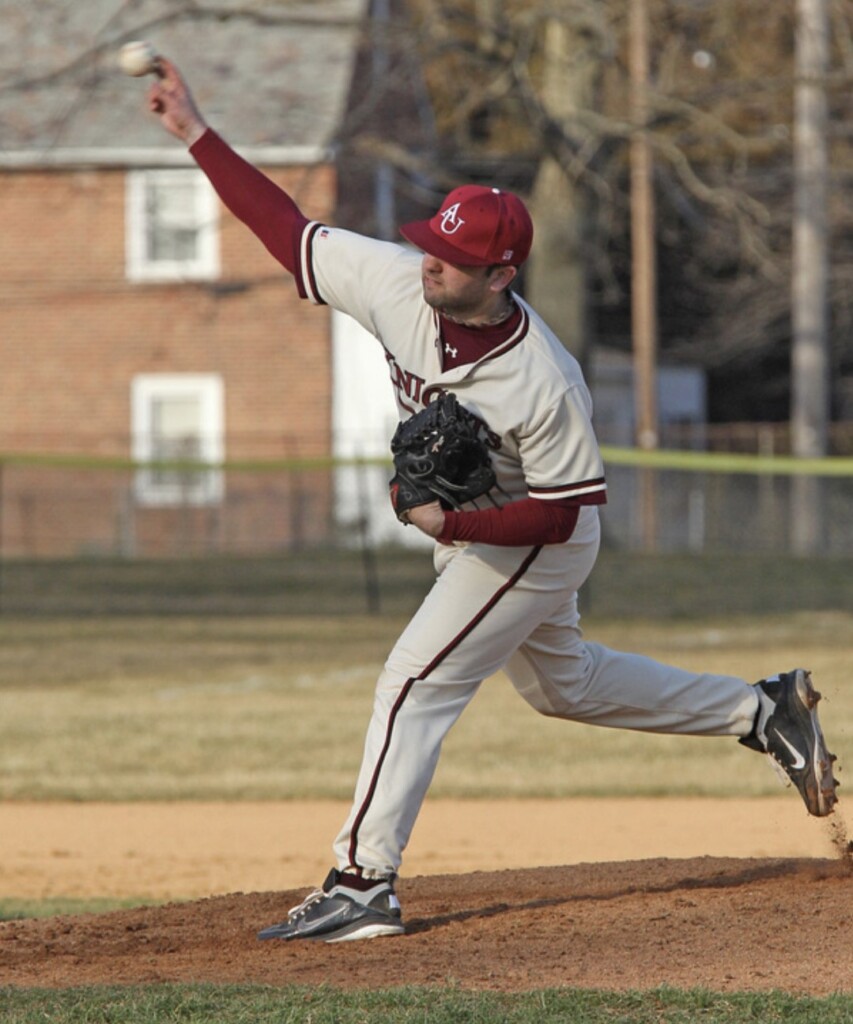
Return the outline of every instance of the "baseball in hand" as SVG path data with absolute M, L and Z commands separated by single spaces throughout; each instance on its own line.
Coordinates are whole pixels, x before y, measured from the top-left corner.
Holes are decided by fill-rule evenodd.
M 159 56 L 152 44 L 146 41 L 132 41 L 123 45 L 118 56 L 118 65 L 125 74 L 136 77 L 158 72 L 158 64 Z

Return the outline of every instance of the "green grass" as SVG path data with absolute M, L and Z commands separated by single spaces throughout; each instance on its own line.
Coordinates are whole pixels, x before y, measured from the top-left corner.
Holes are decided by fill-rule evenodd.
M 245 986 L 167 986 L 88 988 L 60 991 L 0 989 L 4 1024 L 152 1024 L 368 1024 L 372 1022 L 403 1024 L 612 1024 L 767 1024 L 850 1024 L 853 1020 L 853 1001 L 850 997 L 800 998 L 779 993 L 722 995 L 702 990 L 681 991 L 667 988 L 640 993 L 614 993 L 565 989 L 506 995 L 455 990 L 451 983 L 449 988 L 405 988 L 366 992 L 341 992 L 328 988 Z
M 0 798 L 93 800 L 349 798 L 357 769 L 376 675 L 404 619 L 367 616 L 346 619 L 297 617 L 53 620 L 0 620 Z M 437 797 L 644 795 L 762 796 L 779 794 L 777 778 L 731 739 L 675 737 L 594 728 L 537 716 L 517 695 L 503 676 L 489 679 L 449 735 L 430 795 Z M 847 684 L 853 648 L 853 614 L 812 613 L 690 622 L 601 621 L 594 615 L 585 622 L 590 639 L 693 669 L 739 675 L 751 680 L 801 663 L 812 669 L 826 700 L 822 706 L 825 727 L 842 766 L 853 759 L 853 689 Z M 328 708 L 335 708 L 335 739 L 317 758 L 316 737 L 328 731 Z
M 237 615 L 351 615 L 378 610 L 382 614 L 411 614 L 430 585 L 433 573 L 430 552 L 381 549 L 366 561 L 359 551 L 318 546 L 276 556 L 187 558 L 144 560 L 112 558 L 51 560 L 10 559 L 0 563 L 0 613 L 14 616 Z M 605 547 L 581 598 L 586 609 L 603 618 L 642 616 L 655 619 L 696 618 L 726 614 L 770 614 L 804 610 L 853 609 L 853 557 L 784 558 L 771 553 L 636 554 Z
M 359 551 L 324 547 L 308 547 L 288 554 L 257 557 L 195 557 L 164 559 L 81 558 L 75 559 L 10 559 L 0 563 L 0 610 L 7 615 L 97 615 L 101 616 L 152 615 L 347 615 L 393 609 L 398 613 L 413 613 L 432 579 L 431 554 L 423 550 L 412 552 L 394 548 L 373 552 L 368 560 Z
M 0 898 L 0 922 L 70 915 L 106 913 L 115 910 L 135 908 L 146 905 L 156 905 L 162 901 L 141 899 L 99 898 L 88 897 L 84 898 L 56 897 L 41 899 Z

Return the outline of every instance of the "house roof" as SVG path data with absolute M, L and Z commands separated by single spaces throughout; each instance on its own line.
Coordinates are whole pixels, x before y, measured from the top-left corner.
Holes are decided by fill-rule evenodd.
M 318 162 L 328 158 L 345 109 L 359 35 L 369 0 L 240 0 L 74 0 L 0 0 L 0 168 L 91 164 L 148 166 L 189 162 L 183 147 L 144 109 L 148 79 L 128 78 L 117 69 L 116 57 L 123 42 L 144 37 L 181 67 L 208 122 L 251 159 L 269 164 Z

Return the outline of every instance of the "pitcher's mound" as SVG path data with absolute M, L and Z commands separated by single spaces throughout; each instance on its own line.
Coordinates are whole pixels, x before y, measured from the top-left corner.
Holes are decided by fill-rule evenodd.
M 853 911 L 853 876 L 848 862 L 813 859 L 665 859 L 404 879 L 397 883 L 408 931 L 405 936 L 331 945 L 314 942 L 258 942 L 256 932 L 283 917 L 305 892 L 234 894 L 199 901 L 100 914 L 0 923 L 0 978 L 5 985 L 46 987 L 163 982 L 253 982 L 276 985 L 315 984 L 366 988 L 453 984 L 470 989 L 517 990 L 562 986 L 614 989 L 699 986 L 715 990 L 780 990 L 816 996 L 853 989 L 853 944 L 848 940 Z

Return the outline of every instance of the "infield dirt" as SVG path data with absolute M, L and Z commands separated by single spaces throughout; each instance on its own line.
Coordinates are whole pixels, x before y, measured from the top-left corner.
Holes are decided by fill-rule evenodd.
M 409 930 L 405 936 L 348 944 L 259 942 L 257 929 L 280 918 L 299 893 L 236 894 L 199 901 L 97 915 L 0 924 L 0 978 L 5 985 L 50 987 L 175 982 L 314 984 L 364 988 L 435 984 L 502 991 L 569 985 L 613 990 L 700 986 L 719 991 L 773 990 L 820 995 L 851 989 L 853 946 L 849 941 L 853 888 L 848 867 L 842 861 L 704 858 L 681 860 L 652 860 L 406 879 L 398 886 Z
M 256 931 L 281 918 L 328 869 L 328 842 L 344 805 L 219 804 L 93 805 L 4 804 L 0 810 L 0 896 L 125 896 L 192 900 L 136 909 L 0 923 L 0 985 L 55 987 L 183 981 L 325 984 L 366 988 L 434 984 L 505 991 L 564 985 L 613 989 L 702 986 L 721 991 L 776 989 L 814 995 L 853 990 L 853 947 L 848 938 L 853 913 L 853 876 L 842 816 L 832 824 L 808 818 L 792 793 L 785 798 L 747 801 L 701 800 L 434 802 L 425 807 L 410 849 L 407 874 L 397 883 L 408 930 L 404 937 L 344 945 L 260 943 Z

